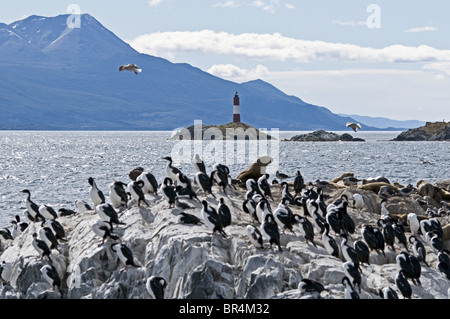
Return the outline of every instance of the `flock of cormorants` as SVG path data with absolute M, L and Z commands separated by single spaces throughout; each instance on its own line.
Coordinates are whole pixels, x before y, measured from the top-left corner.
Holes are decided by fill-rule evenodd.
M 323 246 L 329 254 L 343 260 L 345 298 L 357 299 L 361 290 L 362 264 L 369 264 L 370 253 L 374 251 L 385 256 L 386 246 L 395 252 L 396 241 L 405 248 L 395 257 L 399 270 L 395 280 L 397 287 L 404 298 L 411 298 L 412 292 L 409 280 L 415 285 L 421 285 L 420 279 L 422 263 L 428 267 L 424 242 L 432 247 L 439 259 L 438 268 L 450 280 L 450 254 L 441 242 L 442 228 L 437 218 L 419 219 L 415 213 L 409 213 L 407 221 L 412 234 L 407 241 L 402 219 L 394 220 L 386 208 L 386 200 L 395 194 L 381 189 L 379 195 L 383 202 L 380 217 L 376 225 L 364 224 L 361 228 L 362 239 L 349 244 L 348 237 L 356 232 L 356 224 L 347 211 L 349 206 L 360 211 L 364 206 L 363 197 L 356 192 L 350 200 L 346 194 L 327 205 L 322 185 L 317 182 L 315 190 L 313 183 L 306 184 L 300 172 L 296 172 L 293 183 L 284 182 L 289 176 L 278 171 L 275 177 L 281 180 L 281 202 L 272 208 L 274 200 L 268 174 L 264 174 L 256 180 L 251 178 L 245 182 L 246 195 L 241 208 L 253 221 L 246 229 L 249 240 L 258 249 L 264 248 L 264 241 L 268 242 L 270 248 L 274 245 L 282 252 L 280 233 L 298 230 L 307 243 L 317 247 L 316 233 Z M 114 233 L 114 225 L 123 225 L 117 213 L 129 207 L 131 200 L 139 205 L 150 206 L 144 194 L 161 194 L 164 200 L 169 204 L 169 208 L 176 207 L 182 210 L 177 221 L 182 223 L 205 224 L 214 234 L 218 233 L 227 238 L 226 227 L 232 224 L 231 210 L 221 197 L 216 208 L 203 199 L 201 212 L 203 219 L 183 211 L 192 207 L 178 199 L 187 197 L 201 202 L 190 180 L 181 170 L 174 166 L 171 157 L 166 157 L 166 176 L 160 185 L 154 175 L 138 166 L 129 173 L 130 183 L 116 182 L 110 183 L 109 198 L 111 203 L 107 203 L 103 194 L 91 176 L 88 180 L 90 187 L 89 193 L 93 206 L 81 200 L 76 200 L 77 211 L 60 208 L 57 213 L 49 204 L 39 206 L 32 201 L 30 190 L 22 190 L 26 195 L 26 210 L 24 214 L 30 222 L 42 224 L 38 232 L 33 233 L 33 245 L 42 260 L 46 256 L 50 263 L 41 268 L 42 275 L 52 287 L 61 289 L 61 280 L 50 258 L 53 249 L 58 250 L 59 241 L 67 241 L 63 226 L 57 220 L 58 216 L 67 216 L 93 209 L 100 218 L 91 228 L 102 240 L 101 246 L 107 239 L 113 239 L 111 249 L 125 266 L 121 271 L 126 270 L 129 266 L 140 267 L 134 263 L 133 253 Z M 203 161 L 196 155 L 193 162 L 197 170 L 193 179 L 198 188 L 207 196 L 213 196 L 213 185 L 218 185 L 224 194 L 228 188 L 236 190 L 235 181 L 231 178 L 229 168 L 222 164 L 215 164 L 209 176 Z M 164 288 L 168 285 L 164 278 L 152 276 L 146 282 L 147 291 L 155 298 L 164 298 Z M 16 214 L 12 231 L 5 228 L 0 232 L 4 239 L 13 240 L 25 230 L 28 224 Z M 326 290 L 321 283 L 304 278 L 298 287 L 302 292 L 319 293 Z M 380 298 L 393 299 L 399 297 L 391 286 L 379 290 Z M 9 272 L 4 261 L 0 267 L 0 278 L 7 278 Z M 304 216 L 293 212 L 292 206 L 300 206 Z M 294 196 L 288 191 L 291 184 L 294 190 Z M 408 247 L 408 243 L 412 245 L 412 252 Z M 275 179 L 272 184 L 279 183 Z

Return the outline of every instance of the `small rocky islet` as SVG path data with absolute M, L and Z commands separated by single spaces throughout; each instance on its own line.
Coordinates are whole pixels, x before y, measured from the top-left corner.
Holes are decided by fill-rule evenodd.
M 289 141 L 298 142 L 335 142 L 339 141 L 344 142 L 365 142 L 365 140 L 361 138 L 354 137 L 347 133 L 342 134 L 338 134 L 333 132 L 328 132 L 324 130 L 319 130 L 309 133 L 296 135 L 288 139 L 282 140 L 285 142 Z
M 443 121 L 441 122 L 428 122 L 423 126 L 405 131 L 399 134 L 393 141 L 450 141 L 450 123 Z
M 92 229 L 99 221 L 99 213 L 94 209 L 75 210 L 73 214 L 61 214 L 55 219 L 64 227 L 65 235 L 51 251 L 50 257 L 40 256 L 33 246 L 33 233 L 38 233 L 44 224 L 30 222 L 28 227 L 13 239 L 1 238 L 1 278 L 3 282 L 0 292 L 0 299 L 39 299 L 43 298 L 82 299 L 152 299 L 147 284 L 150 278 L 162 278 L 166 281 L 164 299 L 292 299 L 305 298 L 346 299 L 346 289 L 342 279 L 348 275 L 344 267 L 348 264 L 341 249 L 338 256 L 332 256 L 325 247 L 320 233 L 315 227 L 313 240 L 307 240 L 298 223 L 290 230 L 279 226 L 281 251 L 264 237 L 263 248 L 256 248 L 248 238 L 247 225 L 260 228 L 261 224 L 244 211 L 243 204 L 247 197 L 247 185 L 234 180 L 232 185 L 213 185 L 213 196 L 202 192 L 193 180 L 192 186 L 198 197 L 191 199 L 180 196 L 180 201 L 189 206 L 181 208 L 169 203 L 161 192 L 144 194 L 148 205 L 131 200 L 117 211 L 120 224 L 114 224 L 112 232 L 115 237 L 101 238 Z M 302 193 L 294 201 L 287 204 L 292 213 L 313 222 L 311 206 L 302 206 L 300 198 L 314 194 L 323 193 L 325 205 L 329 206 L 344 198 L 348 199 L 346 213 L 354 223 L 354 230 L 345 229 L 350 246 L 359 241 L 364 241 L 362 230 L 366 224 L 383 231 L 378 220 L 389 215 L 396 225 L 403 225 L 405 238 L 412 236 L 407 214 L 414 213 L 422 220 L 437 220 L 442 231 L 439 236 L 444 248 L 448 248 L 450 243 L 449 214 L 450 180 L 432 184 L 422 180 L 415 185 L 400 185 L 385 178 L 357 178 L 351 173 L 346 173 L 331 181 L 305 182 Z M 360 263 L 361 282 L 354 285 L 360 299 L 381 299 L 380 290 L 392 288 L 400 298 L 404 298 L 395 282 L 400 269 L 396 259 L 403 252 L 415 256 L 412 242 L 405 245 L 397 239 L 391 247 L 387 245 L 381 250 L 370 250 L 369 259 Z M 418 233 L 414 234 L 425 246 L 426 260 L 421 260 L 420 285 L 409 279 L 412 299 L 446 299 L 450 286 L 449 274 L 439 255 L 444 253 L 435 250 L 426 234 Z M 231 224 L 224 228 L 226 236 L 215 233 L 204 223 L 201 201 L 205 200 L 211 207 L 217 208 L 222 197 L 231 212 Z M 266 199 L 274 213 L 282 201 L 285 184 L 281 181 L 270 185 L 271 198 Z M 52 286 L 43 275 L 41 269 L 52 264 L 62 281 L 59 286 Z M 126 265 L 111 246 L 118 243 L 125 245 L 132 254 L 133 265 Z M 299 285 L 305 280 L 311 280 L 326 288 L 319 292 L 299 290 Z M 182 223 L 180 217 L 182 212 L 197 216 L 199 223 L 190 224 Z M 288 174 L 288 191 L 295 195 L 295 174 Z M 330 234 L 342 248 L 344 237 L 330 230 Z M 353 201 L 358 193 L 364 201 L 362 206 Z

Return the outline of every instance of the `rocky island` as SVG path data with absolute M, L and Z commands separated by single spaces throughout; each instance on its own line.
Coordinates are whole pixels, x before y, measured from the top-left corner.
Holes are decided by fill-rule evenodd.
M 352 142 L 363 142 L 366 140 L 359 138 L 355 138 L 351 135 L 347 133 L 340 135 L 336 133 L 331 132 L 327 132 L 323 130 L 319 130 L 311 133 L 297 135 L 288 140 L 286 139 L 282 141 L 289 141 L 312 142 L 333 142 L 337 141 Z
M 171 136 L 171 140 L 257 140 L 261 139 L 270 140 L 274 138 L 274 137 L 259 130 L 248 124 L 240 122 L 231 122 L 231 123 L 219 125 L 210 125 L 196 124 L 179 130 Z
M 279 227 L 281 251 L 264 237 L 262 248 L 254 246 L 248 234 L 248 225 L 258 229 L 262 226 L 243 210 L 247 190 L 244 184 L 224 189 L 214 184 L 213 191 L 215 197 L 205 194 L 193 183 L 198 199 L 179 198 L 188 207 L 172 206 L 159 192 L 144 194 L 148 205 L 131 200 L 118 211 L 118 223 L 113 225 L 112 236 L 101 237 L 94 229 L 101 217 L 95 209 L 81 209 L 69 215 L 59 215 L 56 219 L 64 228 L 65 234 L 48 256 L 42 256 L 33 246 L 33 234 L 42 232 L 43 223 L 30 223 L 27 228 L 13 239 L 1 238 L 0 275 L 3 284 L 0 290 L 0 299 L 146 299 L 153 298 L 147 284 L 152 277 L 165 279 L 164 299 L 296 299 L 305 298 L 346 299 L 343 277 L 348 276 L 345 270 L 346 259 L 342 252 L 335 256 L 328 252 L 318 229 L 314 225 L 314 236 L 307 241 L 300 222 L 290 229 Z M 390 193 L 384 204 L 379 194 L 383 186 L 390 185 L 395 190 L 401 190 L 402 186 L 379 182 L 347 186 L 342 182 L 348 173 L 323 186 L 305 182 L 305 190 L 317 192 L 321 188 L 326 206 L 348 197 L 346 213 L 354 222 L 355 229 L 346 228 L 348 243 L 352 245 L 362 238 L 362 229 L 367 224 L 382 231 L 379 221 L 385 207 L 396 224 L 402 223 L 406 239 L 413 234 L 424 244 L 427 259 L 421 261 L 422 272 L 419 286 L 410 281 L 412 299 L 447 299 L 450 287 L 450 274 L 438 257 L 441 252 L 435 250 L 425 234 L 410 227 L 407 214 L 414 213 L 422 220 L 438 220 L 442 228 L 440 239 L 447 249 L 450 241 L 449 214 L 448 207 L 439 201 L 449 194 L 447 181 L 435 185 L 422 181 L 406 195 L 400 192 Z M 400 298 L 404 298 L 396 285 L 395 279 L 400 270 L 395 258 L 403 251 L 414 254 L 413 245 L 407 241 L 406 246 L 399 240 L 378 250 L 370 250 L 368 259 L 360 263 L 361 280 L 356 280 L 355 289 L 361 299 L 381 299 L 380 290 L 392 288 Z M 201 200 L 217 209 L 221 198 L 231 211 L 231 225 L 224 227 L 225 235 L 214 233 L 204 221 Z M 282 198 L 281 185 L 270 185 L 272 198 L 267 200 L 274 214 Z M 295 201 L 288 205 L 293 213 L 313 223 L 311 211 Z M 319 282 L 326 290 L 316 292 L 300 290 L 299 286 L 305 279 Z M 43 267 L 53 265 L 61 281 L 53 286 L 43 274 Z M 118 242 L 128 247 L 132 257 L 125 263 L 117 248 Z M 344 247 L 343 236 L 330 230 L 329 235 L 333 237 L 340 247 Z M 198 218 L 196 223 L 184 223 L 182 213 L 188 213 Z M 354 203 L 354 194 L 359 194 L 363 200 L 363 205 Z M 287 182 L 292 191 L 293 181 Z
M 408 130 L 399 134 L 393 141 L 450 141 L 450 123 L 444 121 L 442 122 L 427 122 L 425 126 L 420 127 Z

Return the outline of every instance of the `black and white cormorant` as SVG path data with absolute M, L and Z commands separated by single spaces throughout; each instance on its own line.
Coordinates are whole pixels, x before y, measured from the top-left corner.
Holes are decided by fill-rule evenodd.
M 59 217 L 63 217 L 70 216 L 77 214 L 77 211 L 69 209 L 64 208 L 60 208 L 59 207 L 58 212 Z
M 345 293 L 345 299 L 360 299 L 360 297 L 359 295 L 354 288 L 349 278 L 345 276 L 344 276 L 342 280 L 342 283 L 345 287 L 344 291 Z
M 395 290 L 391 287 L 385 287 L 381 289 L 379 289 L 379 294 L 380 298 L 385 299 L 399 299 L 398 296 L 398 295 Z
M 35 249 L 38 253 L 40 257 L 40 261 L 41 260 L 46 256 L 48 257 L 51 262 L 50 256 L 51 254 L 51 250 L 44 240 L 39 239 L 37 233 L 33 233 L 33 239 L 32 244 Z
M 92 225 L 92 229 L 96 235 L 102 238 L 102 243 L 98 246 L 102 246 L 107 239 L 118 240 L 120 240 L 120 237 L 112 233 L 112 229 L 111 224 L 101 220 L 99 220 Z
M 216 196 L 212 193 L 212 189 L 213 183 L 210 178 L 206 173 L 202 172 L 197 172 L 195 176 L 195 180 L 196 184 L 200 186 L 201 190 L 205 193 L 205 195 L 209 194 L 213 196 L 215 198 Z
M 313 244 L 313 246 L 317 247 L 317 246 L 314 240 L 314 227 L 312 223 L 305 217 L 301 216 L 297 214 L 294 214 L 294 217 L 293 217 L 295 221 L 299 226 L 300 231 L 300 235 L 303 236 L 307 243 L 309 243 Z
M 45 220 L 45 219 L 41 214 L 39 211 L 39 206 L 31 200 L 31 192 L 27 189 L 20 191 L 23 193 L 27 194 L 26 201 L 26 206 L 28 215 L 27 215 L 31 221 L 37 222 Z
M 175 204 L 175 200 L 177 196 L 177 194 L 173 186 L 172 187 L 172 182 L 171 178 L 167 177 L 166 177 L 160 187 L 161 194 L 162 194 L 164 199 L 169 203 L 169 208 L 173 208 Z
M 143 189 L 144 185 L 144 181 L 131 181 L 127 186 L 128 193 L 130 194 L 131 200 L 133 200 L 137 201 L 137 206 L 139 207 L 142 201 L 147 207 L 151 207 L 150 206 L 146 200 Z
M 421 266 L 419 261 L 416 257 L 411 255 L 406 252 L 403 251 L 396 256 L 396 263 L 400 270 L 402 270 L 404 275 L 407 279 L 411 279 L 415 285 L 421 285 L 420 277 L 421 275 Z
M 258 186 L 265 198 L 269 197 L 273 201 L 272 193 L 271 192 L 271 188 L 269 182 L 268 183 L 269 174 L 263 174 L 258 180 L 257 182 Z
M 252 244 L 257 248 L 261 249 L 264 247 L 263 244 L 263 237 L 259 229 L 251 225 L 247 225 L 246 230 L 247 230 L 247 234 Z
M 406 278 L 404 270 L 400 270 L 397 274 L 395 278 L 395 282 L 397 287 L 402 295 L 404 299 L 411 299 L 412 295 L 412 290 L 411 286 Z
M 219 232 L 225 239 L 227 235 L 224 230 L 222 222 L 218 214 L 216 209 L 208 204 L 206 200 L 202 200 L 203 209 L 202 207 L 202 213 L 205 225 L 211 230 L 213 235 L 217 232 Z
M 127 270 L 129 266 L 136 267 L 141 267 L 135 263 L 134 257 L 132 252 L 130 248 L 124 244 L 120 243 L 115 243 L 111 245 L 111 249 L 117 256 L 121 262 L 125 264 L 125 267 L 120 270 L 121 272 Z
M 295 222 L 294 219 L 294 215 L 291 210 L 287 207 L 283 205 L 279 205 L 273 212 L 273 216 L 277 224 L 284 234 L 285 229 L 288 229 L 295 235 L 293 228 Z
M 44 204 L 39 207 L 39 213 L 43 216 L 45 220 L 51 220 L 59 218 L 55 210 L 51 206 Z
M 364 263 L 368 265 L 370 265 L 370 250 L 366 243 L 364 241 L 360 240 L 356 240 L 353 244 L 353 248 L 354 248 L 358 256 L 359 260 L 361 264 Z
M 61 286 L 62 282 L 60 277 L 56 269 L 53 265 L 44 265 L 40 270 L 41 273 L 46 282 L 47 282 L 51 285 L 53 290 L 56 290 L 57 287 L 61 292 Z
M 361 288 L 362 278 L 360 270 L 358 265 L 351 261 L 347 261 L 343 263 L 343 268 L 345 275 L 345 276 L 349 278 L 353 286 L 356 287 L 357 285 L 359 293 L 361 293 Z
M 167 286 L 167 281 L 162 277 L 156 276 L 152 276 L 146 280 L 146 288 L 152 299 L 164 299 L 164 291 Z
M 145 194 L 155 194 L 156 196 L 158 189 L 158 183 L 155 176 L 152 173 L 148 172 L 142 172 L 136 179 L 136 181 L 143 181 L 144 185 L 142 189 L 143 190 Z
M 95 207 L 101 204 L 104 204 L 105 202 L 105 197 L 102 191 L 98 188 L 94 179 L 95 178 L 89 177 L 88 179 L 88 183 L 89 183 L 91 187 L 90 188 L 89 194 L 92 202 L 94 206 Z
M 412 235 L 411 235 L 408 240 L 412 245 L 412 250 L 414 254 L 418 259 L 419 261 L 424 263 L 428 268 L 429 266 L 426 260 L 426 254 L 427 256 L 426 250 L 424 245 L 416 236 Z
M 279 251 L 282 251 L 280 240 L 280 234 L 275 219 L 274 221 L 274 216 L 271 214 L 267 214 L 261 226 L 261 232 L 266 238 L 269 243 L 270 247 L 274 244 L 278 247 Z
M 126 190 L 127 184 L 124 183 L 119 181 L 115 181 L 109 185 L 109 197 L 114 208 L 118 209 L 121 207 L 126 207 L 128 202 L 128 195 Z
M 106 203 L 96 206 L 95 210 L 101 220 L 110 223 L 112 227 L 112 224 L 120 225 L 124 225 L 126 223 L 119 221 L 119 220 L 117 212 L 110 203 Z
M 172 179 L 173 183 L 175 183 L 175 185 L 177 181 L 177 177 L 176 177 L 178 173 L 181 173 L 181 170 L 174 166 L 173 165 L 173 161 L 171 157 L 169 156 L 162 158 L 167 161 L 166 168 L 166 173 L 169 178 Z
M 287 198 L 289 202 L 291 205 L 295 205 L 295 201 L 294 196 L 290 193 L 289 188 L 289 184 L 286 182 L 282 182 L 280 186 L 282 190 L 281 193 L 281 197 L 283 198 Z
M 202 172 L 206 173 L 206 167 L 204 161 L 200 158 L 201 157 L 197 154 L 196 153 L 193 159 L 193 164 L 195 168 L 196 168 L 198 172 Z
M 259 222 L 258 217 L 256 214 L 256 202 L 251 198 L 243 201 L 242 207 L 244 212 L 248 214 L 254 221 Z
M 389 246 L 394 252 L 395 250 L 395 245 L 394 247 L 396 237 L 395 235 L 395 231 L 391 223 L 388 222 L 384 219 L 380 219 L 376 222 L 378 226 L 382 227 L 382 232 L 385 243 L 385 245 Z
M 360 268 L 361 270 L 360 265 L 359 257 L 355 249 L 349 244 L 348 243 L 348 239 L 347 235 L 343 233 L 339 236 L 342 238 L 340 246 L 342 254 L 343 258 L 344 256 L 345 261 L 349 261 L 354 263 L 354 264 L 359 270 Z
M 42 240 L 46 243 L 50 250 L 54 249 L 60 252 L 59 248 L 58 247 L 59 244 L 58 240 L 53 232 L 50 228 L 46 227 L 43 227 L 39 229 L 39 235 Z
M 44 227 L 48 227 L 53 233 L 57 239 L 62 241 L 66 241 L 66 235 L 65 230 L 61 223 L 59 221 L 55 220 L 48 220 L 44 222 L 42 222 L 41 226 Z
M 90 205 L 83 200 L 76 200 L 75 203 L 75 205 L 79 214 L 94 210 Z
M 230 208 L 225 204 L 224 199 L 225 198 L 220 198 L 219 201 L 219 203 L 217 207 L 217 211 L 220 218 L 222 222 L 223 228 L 225 228 L 231 225 L 232 219 Z
M 179 223 L 190 224 L 196 224 L 194 225 L 200 224 L 204 224 L 203 221 L 196 216 L 195 215 L 184 212 L 180 212 L 180 214 L 177 219 L 177 220 Z
M 329 234 L 330 226 L 327 222 L 324 225 L 324 230 L 321 237 L 323 245 L 329 254 L 337 258 L 339 258 L 339 247 L 335 239 Z

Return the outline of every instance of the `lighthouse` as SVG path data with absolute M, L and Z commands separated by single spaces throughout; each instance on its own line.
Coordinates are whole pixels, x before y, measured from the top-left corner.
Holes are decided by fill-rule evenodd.
M 236 91 L 233 100 L 233 122 L 238 123 L 240 122 L 240 106 L 239 97 L 237 92 Z

